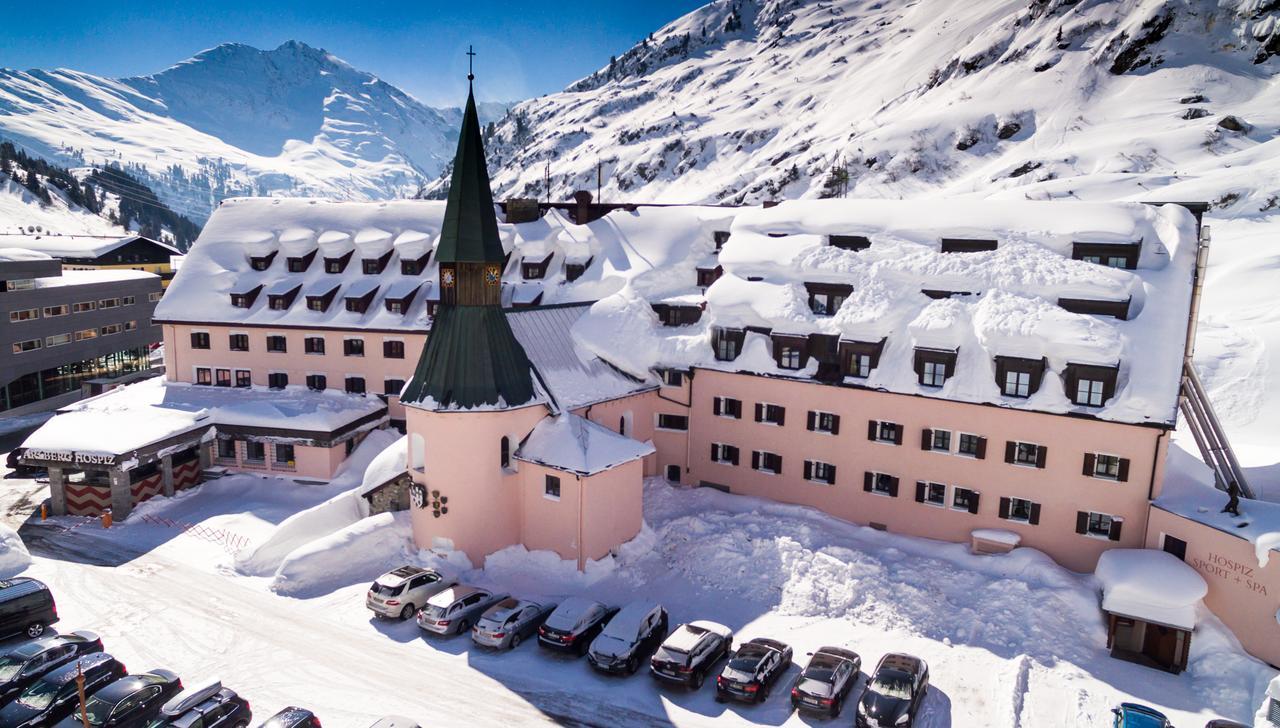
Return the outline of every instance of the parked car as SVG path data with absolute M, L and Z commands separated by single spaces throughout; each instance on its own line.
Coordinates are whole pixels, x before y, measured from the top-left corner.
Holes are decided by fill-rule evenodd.
M 183 688 L 181 681 L 175 673 L 161 668 L 150 672 L 126 676 L 99 689 L 86 701 L 85 710 L 90 726 L 109 726 L 113 728 L 141 728 L 158 716 L 163 705 Z M 81 722 L 79 715 L 72 714 L 57 724 L 57 728 L 80 728 Z
M 1115 728 L 1174 728 L 1165 715 L 1154 709 L 1143 705 L 1132 703 L 1123 703 L 1117 708 L 1112 708 Z
M 533 636 L 547 617 L 556 607 L 556 603 L 542 603 L 508 597 L 488 608 L 483 614 L 472 630 L 471 636 L 475 643 L 482 646 L 503 649 L 515 649 L 523 639 Z
M 366 606 L 378 616 L 406 620 L 414 616 L 419 606 L 425 605 L 429 598 L 449 587 L 456 585 L 456 580 L 446 579 L 438 571 L 412 566 L 402 566 L 379 577 L 371 586 L 366 597 Z
M 245 728 L 252 719 L 250 704 L 235 692 L 222 686 L 221 681 L 209 680 L 191 686 L 176 695 L 163 705 L 158 716 L 148 724 L 146 728 Z
M 40 677 L 79 656 L 104 651 L 101 639 L 94 633 L 85 630 L 71 633 L 43 638 L 23 645 L 0 657 L 0 705 L 5 705 Z
M 18 577 L 6 580 L 0 580 L 0 638 L 21 634 L 33 639 L 41 636 L 47 627 L 59 620 L 54 599 L 48 587 L 40 581 L 27 577 Z
M 857 653 L 838 647 L 824 646 L 814 653 L 808 664 L 797 678 L 791 690 L 791 701 L 793 708 L 800 711 L 821 712 L 832 718 L 838 717 L 852 688 L 856 685 L 861 666 L 861 658 Z
M 733 633 L 728 627 L 709 621 L 695 621 L 678 627 L 667 637 L 651 658 L 650 663 L 651 673 L 660 680 L 684 684 L 696 690 L 701 687 L 706 677 L 721 658 L 728 654 L 732 646 Z
M 911 726 L 927 692 L 929 677 L 927 664 L 922 659 L 904 654 L 892 653 L 882 657 L 859 702 L 855 724 L 859 728 L 874 728 L 878 726 Z
M 370 728 L 422 728 L 416 721 L 400 716 L 387 716 L 380 719 L 370 726 Z
M 612 608 L 601 603 L 579 597 L 572 597 L 561 603 L 548 617 L 538 630 L 539 643 L 544 647 L 580 655 L 585 654 L 591 643 L 602 631 L 610 619 L 618 612 L 618 608 Z
M 83 656 L 44 675 L 28 687 L 0 711 L 0 725 L 9 728 L 34 728 L 53 725 L 62 719 L 72 714 L 79 704 L 76 679 L 79 674 L 84 674 L 86 695 L 93 695 L 99 689 L 124 677 L 127 673 L 125 666 L 109 654 L 98 652 Z
M 321 723 L 317 716 L 311 711 L 303 708 L 291 706 L 283 709 L 263 723 L 259 728 L 321 728 Z
M 716 686 L 716 701 L 721 702 L 730 699 L 756 703 L 760 703 L 766 700 L 773 685 L 791 667 L 793 654 L 792 648 L 786 644 L 767 638 L 755 638 L 743 644 L 731 655 L 731 659 L 718 676 Z
M 506 598 L 506 594 L 494 594 L 488 590 L 466 585 L 455 585 L 447 588 L 428 599 L 426 604 L 417 614 L 417 624 L 421 629 L 440 635 L 450 635 L 467 632 L 479 619 L 490 606 Z
M 1234 721 L 1226 719 L 1214 719 L 1205 724 L 1205 728 L 1250 728 L 1244 724 Z
M 592 667 L 601 672 L 634 674 L 644 659 L 648 658 L 667 635 L 668 625 L 668 615 L 665 609 L 653 602 L 637 601 L 624 606 L 608 623 L 604 629 L 591 643 L 587 653 L 587 658 Z

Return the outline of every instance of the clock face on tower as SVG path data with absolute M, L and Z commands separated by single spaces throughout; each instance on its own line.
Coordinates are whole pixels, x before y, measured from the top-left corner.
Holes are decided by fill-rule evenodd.
M 485 270 L 485 281 L 487 285 L 497 285 L 500 281 L 500 271 L 497 265 L 488 265 Z
M 453 286 L 455 281 L 455 275 L 453 270 L 446 268 L 441 271 L 441 285 L 447 287 Z

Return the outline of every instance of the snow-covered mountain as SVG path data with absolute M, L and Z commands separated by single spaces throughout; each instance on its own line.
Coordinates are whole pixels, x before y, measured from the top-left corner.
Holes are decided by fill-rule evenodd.
M 420 180 L 434 178 L 452 153 L 461 111 L 427 107 L 395 87 L 353 67 L 329 53 L 292 40 L 270 51 L 239 44 L 220 45 L 152 76 L 112 79 L 65 69 L 20 71 L 0 69 L 0 138 L 11 140 L 29 153 L 72 166 L 115 162 L 149 184 L 172 208 L 200 222 L 223 197 L 234 195 L 318 195 L 343 199 L 385 199 L 412 195 Z M 501 105 L 491 105 L 486 112 L 501 114 Z
M 1158 195 L 1210 200 L 1253 210 L 1277 203 L 1266 190 L 1280 188 L 1280 147 L 1273 140 L 1280 118 L 1280 97 L 1274 77 L 1280 66 L 1280 29 L 1274 0 L 717 0 L 673 22 L 561 93 L 527 101 L 500 123 L 490 148 L 495 184 L 505 194 L 542 196 L 548 163 L 553 198 L 579 188 L 595 191 L 597 163 L 603 168 L 605 199 L 730 202 L 839 195 L 900 197 L 944 193 L 1122 197 L 1162 188 Z

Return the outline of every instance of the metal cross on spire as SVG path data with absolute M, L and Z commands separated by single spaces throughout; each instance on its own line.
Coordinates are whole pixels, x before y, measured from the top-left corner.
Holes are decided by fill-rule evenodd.
M 468 61 L 469 65 L 468 81 L 473 81 L 475 77 L 474 75 L 473 62 L 476 54 L 470 44 L 468 50 L 465 54 L 469 57 Z

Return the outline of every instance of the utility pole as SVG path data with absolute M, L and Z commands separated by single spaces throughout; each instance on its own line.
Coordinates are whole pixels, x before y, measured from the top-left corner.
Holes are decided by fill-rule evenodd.
M 87 715 L 85 685 L 85 680 L 83 672 L 82 663 L 77 662 L 77 670 L 76 683 L 78 695 L 81 722 L 84 728 L 91 728 Z
M 602 163 L 598 158 L 597 163 L 597 192 L 596 199 L 597 203 L 602 202 L 601 196 L 602 182 Z
M 546 196 L 546 201 L 549 206 L 551 202 L 550 177 L 549 168 L 550 166 L 548 161 L 544 167 L 544 189 Z

